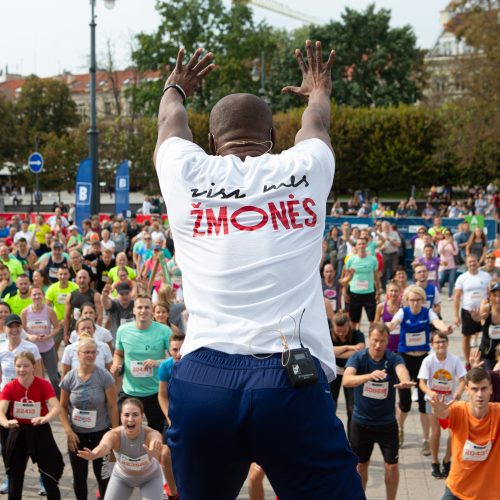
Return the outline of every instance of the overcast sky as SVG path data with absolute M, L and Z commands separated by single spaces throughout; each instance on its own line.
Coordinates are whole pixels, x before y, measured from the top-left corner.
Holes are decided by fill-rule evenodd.
M 0 69 L 25 75 L 33 73 L 43 76 L 55 75 L 65 70 L 80 74 L 88 70 L 90 43 L 89 25 L 90 17 L 90 0 L 2 0 L 0 21 Z M 419 47 L 431 49 L 442 29 L 438 14 L 448 4 L 450 0 L 378 0 L 374 1 L 360 0 L 343 1 L 339 0 L 284 0 L 280 3 L 319 19 L 339 19 L 346 5 L 357 10 L 363 10 L 372 2 L 379 8 L 387 8 L 392 11 L 391 26 L 411 25 L 416 33 Z M 134 34 L 141 32 L 151 33 L 159 25 L 159 17 L 154 7 L 156 0 L 117 0 L 114 10 L 107 10 L 104 6 L 104 0 L 96 0 L 97 22 L 97 56 L 103 59 L 107 40 L 111 40 L 118 68 L 123 68 L 130 64 L 130 49 Z M 258 7 L 253 7 L 256 19 L 265 19 L 270 25 L 292 29 L 300 26 L 301 22 Z M 230 0 L 223 0 L 229 6 Z

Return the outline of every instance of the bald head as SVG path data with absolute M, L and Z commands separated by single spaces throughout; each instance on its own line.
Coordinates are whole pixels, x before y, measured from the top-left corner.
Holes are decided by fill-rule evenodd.
M 239 93 L 237 94 L 231 94 L 219 100 L 212 110 L 210 117 L 210 131 L 218 145 L 221 141 L 230 140 L 240 140 L 249 138 L 259 140 L 269 140 L 270 129 L 272 128 L 272 112 L 268 105 L 260 98 L 251 94 Z

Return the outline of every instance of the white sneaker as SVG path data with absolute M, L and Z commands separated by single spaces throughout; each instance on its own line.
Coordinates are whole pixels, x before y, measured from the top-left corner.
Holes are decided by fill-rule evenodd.
M 418 390 L 415 386 L 413 389 L 412 387 L 411 399 L 413 402 L 417 402 L 418 400 Z

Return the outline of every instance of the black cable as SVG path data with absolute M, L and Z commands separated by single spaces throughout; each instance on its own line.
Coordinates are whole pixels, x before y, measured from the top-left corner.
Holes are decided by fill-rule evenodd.
M 298 337 L 301 348 L 304 348 L 304 346 L 301 341 L 300 330 L 302 318 L 305 312 L 305 308 L 304 308 L 300 317 L 298 329 Z

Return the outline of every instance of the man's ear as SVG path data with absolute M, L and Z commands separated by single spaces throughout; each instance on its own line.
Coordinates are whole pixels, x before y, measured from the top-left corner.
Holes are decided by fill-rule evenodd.
M 214 137 L 212 133 L 210 131 L 208 134 L 209 148 L 212 155 L 216 155 L 216 145 Z

